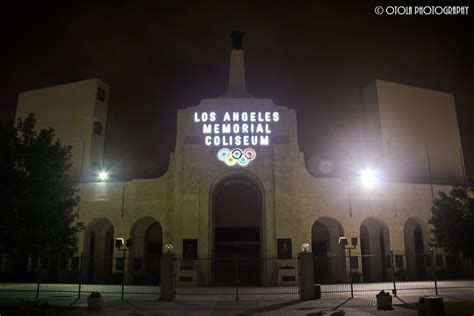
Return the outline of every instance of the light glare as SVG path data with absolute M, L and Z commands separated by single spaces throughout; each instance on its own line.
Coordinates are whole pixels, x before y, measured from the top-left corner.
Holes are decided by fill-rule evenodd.
M 100 171 L 98 175 L 98 177 L 99 181 L 104 182 L 108 180 L 109 176 L 107 171 Z
M 377 172 L 375 170 L 367 168 L 364 169 L 359 172 L 360 176 L 360 182 L 366 186 L 368 187 L 372 187 L 376 185 L 378 182 Z

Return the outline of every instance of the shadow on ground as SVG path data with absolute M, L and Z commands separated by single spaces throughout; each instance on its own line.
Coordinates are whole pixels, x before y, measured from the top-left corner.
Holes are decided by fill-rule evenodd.
M 245 311 L 241 313 L 239 313 L 236 315 L 243 316 L 262 313 L 274 311 L 280 309 L 297 304 L 301 303 L 301 300 L 294 300 L 281 303 L 266 306 L 253 309 Z

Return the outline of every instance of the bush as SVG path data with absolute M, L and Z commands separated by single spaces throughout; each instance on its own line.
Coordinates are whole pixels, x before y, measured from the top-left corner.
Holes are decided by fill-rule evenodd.
M 359 283 L 361 282 L 362 274 L 358 271 L 352 271 L 351 273 L 350 271 L 349 277 L 350 279 L 348 280 L 352 280 L 352 283 Z
M 395 273 L 395 277 L 397 281 L 403 281 L 407 280 L 407 271 L 403 268 L 399 268 Z

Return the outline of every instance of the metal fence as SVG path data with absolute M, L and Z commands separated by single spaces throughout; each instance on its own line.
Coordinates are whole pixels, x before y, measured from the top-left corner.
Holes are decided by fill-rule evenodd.
M 474 272 L 473 261 L 457 256 L 448 256 L 442 253 L 438 253 L 434 252 L 417 252 L 407 255 L 402 253 L 390 252 L 386 254 L 366 255 L 337 256 L 314 254 L 313 259 L 315 284 L 320 284 L 323 297 L 340 296 L 348 297 L 374 295 L 382 290 L 391 292 L 395 295 L 422 295 L 447 294 L 455 292 L 474 292 Z
M 386 254 L 339 256 L 329 253 L 325 254 L 313 253 L 313 262 L 314 284 L 321 284 L 322 298 L 339 297 L 372 296 L 383 289 L 399 296 L 443 294 L 466 292 L 474 293 L 474 275 L 473 262 L 459 256 L 450 256 L 434 252 L 419 252 L 411 255 L 390 252 Z M 25 272 L 19 273 L 14 260 L 7 260 L 4 256 L 0 261 L 0 296 L 43 297 L 79 297 L 95 292 L 123 298 L 131 297 L 156 299 L 160 296 L 161 268 L 161 256 L 127 257 L 124 252 L 123 256 L 113 257 L 91 257 L 87 255 L 69 258 L 54 256 L 28 259 Z M 299 298 L 299 283 L 298 259 L 257 258 L 231 257 L 230 258 L 176 259 L 174 276 L 176 300 L 293 300 Z
M 130 257 L 123 256 L 117 257 L 103 257 L 82 255 L 68 258 L 59 256 L 39 257 L 31 257 L 27 259 L 25 272 L 19 273 L 14 259 L 3 259 L 0 266 L 0 296 L 8 296 L 19 292 L 22 296 L 49 297 L 75 297 L 79 298 L 92 292 L 99 292 L 103 294 L 117 296 L 150 296 L 158 298 L 160 293 L 160 256 Z
M 176 298 L 183 300 L 205 300 L 211 297 L 221 300 L 290 300 L 299 298 L 298 275 L 298 262 L 296 258 L 287 259 L 265 258 L 243 258 L 238 256 L 227 258 L 214 258 L 187 260 L 180 258 L 176 259 L 175 277 L 176 291 Z

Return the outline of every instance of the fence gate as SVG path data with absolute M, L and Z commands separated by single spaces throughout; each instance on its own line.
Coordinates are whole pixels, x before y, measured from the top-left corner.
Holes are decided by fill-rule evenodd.
M 176 300 L 182 300 L 292 300 L 299 299 L 298 274 L 297 258 L 287 259 L 263 258 L 248 258 L 235 256 L 231 258 L 212 258 L 188 260 L 180 258 L 176 259 L 175 281 L 176 287 Z

